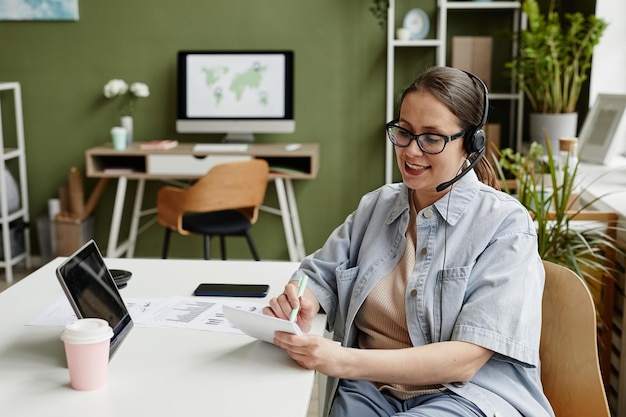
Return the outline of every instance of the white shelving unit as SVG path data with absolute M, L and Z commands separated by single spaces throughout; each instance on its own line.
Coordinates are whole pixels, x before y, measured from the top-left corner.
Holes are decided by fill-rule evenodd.
M 437 17 L 429 16 L 436 26 L 435 31 L 437 38 L 405 41 L 395 39 L 396 25 L 396 15 L 395 0 L 390 0 L 388 9 L 387 44 L 386 121 L 392 120 L 396 110 L 394 78 L 395 74 L 396 48 L 434 48 L 436 52 L 436 60 L 435 65 L 442 66 L 447 65 L 446 59 L 447 53 L 449 11 L 472 11 L 481 10 L 486 12 L 507 10 L 511 10 L 511 25 L 512 33 L 518 33 L 521 27 L 525 27 L 526 19 L 522 15 L 520 1 L 493 1 L 489 2 L 481 1 L 462 1 L 430 0 L 437 3 L 436 10 Z M 509 92 L 490 92 L 489 97 L 491 103 L 500 100 L 506 100 L 511 102 L 509 138 L 513 138 L 514 148 L 520 151 L 522 143 L 523 93 L 517 90 L 512 82 Z M 385 166 L 385 183 L 392 183 L 394 157 L 392 144 L 386 139 Z M 518 45 L 513 41 L 511 52 L 512 57 L 518 54 Z M 472 32 L 466 35 L 471 36 Z
M 27 185 L 22 105 L 20 84 L 15 82 L 0 83 L 0 95 L 4 96 L 12 94 L 13 98 L 15 118 L 15 127 L 16 137 L 10 141 L 10 147 L 6 146 L 5 132 L 2 123 L 2 110 L 0 106 L 0 148 L 3 152 L 0 156 L 0 223 L 2 239 L 2 260 L 0 260 L 0 268 L 4 268 L 7 283 L 11 284 L 13 280 L 13 267 L 20 262 L 24 261 L 27 268 L 31 267 L 30 251 L 29 216 L 28 194 Z M 18 209 L 9 213 L 7 193 L 7 163 L 12 160 L 17 160 L 18 180 L 21 205 Z M 21 254 L 12 254 L 11 225 L 14 221 L 22 219 L 25 227 L 18 233 L 23 233 L 24 249 Z

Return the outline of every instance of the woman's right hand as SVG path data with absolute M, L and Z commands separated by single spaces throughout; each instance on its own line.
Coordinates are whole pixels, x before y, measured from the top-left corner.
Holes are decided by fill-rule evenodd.
M 309 332 L 311 328 L 313 319 L 318 312 L 320 307 L 318 302 L 311 291 L 307 288 L 303 296 L 298 299 L 298 280 L 293 280 L 286 284 L 283 293 L 277 297 L 271 299 L 268 306 L 264 307 L 263 312 L 264 314 L 276 317 L 281 319 L 288 320 L 293 309 L 299 306 L 296 322 L 303 332 Z

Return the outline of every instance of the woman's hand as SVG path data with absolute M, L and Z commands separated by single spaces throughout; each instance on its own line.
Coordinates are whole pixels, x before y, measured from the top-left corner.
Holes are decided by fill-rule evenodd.
M 298 281 L 290 281 L 285 287 L 283 294 L 270 300 L 269 306 L 264 307 L 263 313 L 267 315 L 273 316 L 281 319 L 288 320 L 293 309 L 299 306 L 296 322 L 302 331 L 306 333 L 310 331 L 314 317 L 318 312 L 320 307 L 319 303 L 312 293 L 307 289 L 302 297 L 298 298 Z
M 337 342 L 321 336 L 308 334 L 302 335 L 298 335 L 282 332 L 275 332 L 274 343 L 289 354 L 289 356 L 304 368 L 318 371 L 329 376 L 341 376 L 343 367 L 346 360 L 349 361 L 349 350 L 343 347 Z

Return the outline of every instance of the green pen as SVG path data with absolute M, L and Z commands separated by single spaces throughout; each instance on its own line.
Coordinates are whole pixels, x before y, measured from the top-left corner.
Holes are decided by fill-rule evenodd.
M 298 294 L 297 292 L 298 300 L 303 295 L 306 288 L 307 282 L 309 277 L 305 275 L 301 276 L 301 277 L 299 281 L 298 288 Z M 292 311 L 289 318 L 290 322 L 295 322 L 297 315 L 299 311 L 299 303 L 298 306 L 292 309 Z

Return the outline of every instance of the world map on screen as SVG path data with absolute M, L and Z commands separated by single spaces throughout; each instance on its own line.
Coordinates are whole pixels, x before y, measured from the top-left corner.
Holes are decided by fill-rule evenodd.
M 190 117 L 283 117 L 284 113 L 285 91 L 285 70 L 284 57 L 277 55 L 271 55 L 265 56 L 256 54 L 244 55 L 208 55 L 188 57 L 186 94 L 187 100 L 187 112 Z
M 243 72 L 233 74 L 230 68 L 221 66 L 217 67 L 207 67 L 201 68 L 205 75 L 206 85 L 213 91 L 213 95 L 217 106 L 221 103 L 224 94 L 232 93 L 237 102 L 241 102 L 247 89 L 251 90 L 252 97 L 256 96 L 260 105 L 268 105 L 267 91 L 261 89 L 263 78 L 263 74 L 268 68 L 255 61 L 251 67 Z

